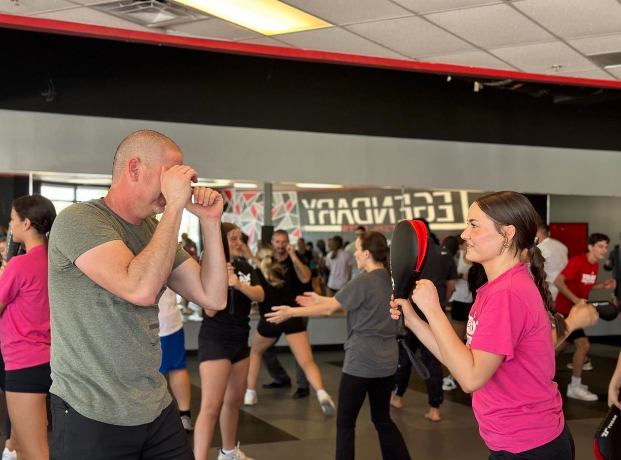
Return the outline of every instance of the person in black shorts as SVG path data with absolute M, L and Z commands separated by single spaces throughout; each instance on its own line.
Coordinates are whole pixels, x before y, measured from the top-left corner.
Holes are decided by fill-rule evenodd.
M 228 265 L 228 285 L 233 289 L 229 292 L 226 310 L 216 312 L 204 312 L 198 340 L 201 384 L 201 409 L 195 424 L 194 451 L 197 460 L 207 460 L 216 423 L 219 419 L 223 445 L 217 460 L 242 459 L 252 460 L 244 455 L 235 444 L 240 407 L 243 400 L 249 365 L 249 317 L 252 301 L 262 302 L 264 298 L 264 290 L 254 269 L 246 262 L 236 259 L 242 254 L 243 243 L 240 229 L 232 223 L 224 223 L 223 228 L 226 233 L 229 247 L 230 259 Z
M 12 441 L 19 459 L 47 459 L 49 455 L 47 432 L 47 411 L 46 398 L 52 383 L 50 365 L 51 334 L 50 329 L 50 310 L 48 292 L 48 278 L 47 235 L 56 217 L 56 211 L 51 201 L 41 196 L 35 195 L 18 198 L 13 204 L 10 225 L 14 243 L 21 243 L 27 254 L 11 257 L 0 279 L 0 338 L 5 367 L 5 388 L 8 412 L 12 423 L 12 434 L 8 434 Z
M 325 391 L 320 371 L 313 358 L 305 323 L 302 318 L 295 318 L 279 324 L 271 324 L 265 318 L 265 314 L 271 312 L 271 307 L 283 305 L 296 306 L 295 298 L 296 294 L 294 283 L 291 278 L 296 276 L 295 270 L 300 268 L 292 265 L 289 269 L 286 264 L 278 262 L 274 250 L 269 247 L 262 247 L 258 254 L 261 261 L 261 268 L 258 275 L 265 292 L 265 300 L 259 305 L 261 317 L 253 337 L 248 378 L 248 385 L 244 401 L 244 405 L 255 405 L 258 401 L 255 388 L 260 370 L 262 354 L 284 333 L 288 344 L 297 362 L 302 368 L 311 385 L 315 390 L 323 412 L 327 415 L 333 415 L 335 411 L 335 406 L 329 394 Z M 282 245 L 290 255 L 295 252 L 294 246 L 288 244 L 288 235 L 283 231 L 276 231 L 272 239 L 275 246 Z

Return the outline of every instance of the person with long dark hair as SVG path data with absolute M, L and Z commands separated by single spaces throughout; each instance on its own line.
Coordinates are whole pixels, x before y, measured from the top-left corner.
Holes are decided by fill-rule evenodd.
M 468 226 L 461 236 L 466 241 L 468 260 L 482 264 L 488 282 L 478 289 L 477 296 L 468 318 L 466 344 L 458 337 L 441 308 L 436 289 L 429 280 L 419 280 L 411 298 L 429 320 L 428 325 L 418 317 L 407 299 L 391 301 L 391 314 L 394 320 L 401 316 L 397 306 L 402 307 L 406 324 L 446 366 L 465 391 L 473 394 L 473 409 L 479 425 L 481 435 L 490 450 L 490 460 L 507 459 L 573 459 L 575 455 L 574 443 L 562 411 L 562 398 L 554 381 L 555 365 L 553 327 L 558 337 L 565 337 L 568 328 L 562 316 L 554 310 L 543 266 L 544 260 L 538 247 L 536 237 L 538 216 L 532 205 L 524 195 L 514 192 L 498 192 L 479 198 L 470 208 L 467 220 Z
M 256 273 L 248 263 L 236 259 L 242 255 L 243 245 L 241 230 L 234 224 L 224 223 L 223 228 L 226 233 L 230 256 L 227 266 L 228 272 L 228 285 L 233 290 L 229 294 L 226 309 L 218 312 L 204 312 L 203 319 L 199 334 L 199 351 L 201 386 L 201 408 L 196 422 L 194 438 L 194 452 L 197 460 L 207 460 L 216 423 L 220 421 L 220 429 L 222 436 L 222 447 L 218 456 L 218 460 L 249 460 L 236 444 L 237 428 L 240 407 L 243 401 L 248 373 L 250 349 L 248 345 L 249 331 L 249 317 L 252 301 L 263 302 L 265 294 Z
M 13 203 L 10 225 L 14 242 L 22 244 L 26 254 L 10 259 L 0 279 L 0 341 L 6 370 L 5 385 L 8 410 L 12 424 L 11 440 L 19 458 L 30 459 L 49 459 L 46 399 L 51 385 L 50 354 L 51 341 L 50 324 L 50 310 L 48 292 L 48 272 L 47 235 L 56 217 L 56 211 L 50 199 L 37 195 L 20 197 Z
M 371 410 L 371 416 L 379 436 L 383 460 L 409 460 L 410 456 L 401 433 L 390 417 L 389 400 L 394 386 L 399 354 L 394 323 L 383 313 L 392 291 L 391 278 L 387 268 L 389 251 L 386 239 L 380 232 L 364 232 L 357 238 L 354 256 L 358 267 L 365 272 L 351 280 L 333 297 L 323 297 L 309 291 L 295 300 L 303 307 L 273 306 L 273 312 L 265 315 L 269 322 L 278 323 L 300 317 L 313 317 L 330 315 L 340 309 L 347 310 L 348 339 L 344 347 L 346 351 L 338 398 L 336 460 L 352 460 L 355 456 L 355 433 L 356 419 L 368 393 Z

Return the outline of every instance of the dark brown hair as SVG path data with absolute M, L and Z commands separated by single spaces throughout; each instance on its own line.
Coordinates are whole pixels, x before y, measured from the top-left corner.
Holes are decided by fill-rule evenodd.
M 510 191 L 503 191 L 481 197 L 476 202 L 480 208 L 495 224 L 497 232 L 504 236 L 502 228 L 511 225 L 515 227 L 515 234 L 507 250 L 512 251 L 516 255 L 527 249 L 530 265 L 530 269 L 535 283 L 539 291 L 546 309 L 551 320 L 555 323 L 558 337 L 564 336 L 567 330 L 567 326 L 563 318 L 554 308 L 553 300 L 548 287 L 544 265 L 545 259 L 536 244 L 535 240 L 538 227 L 539 216 L 530 202 L 525 196 L 519 193 Z
M 18 198 L 13 203 L 13 208 L 21 220 L 29 219 L 33 228 L 41 235 L 46 235 L 51 229 L 56 216 L 56 211 L 54 205 L 49 199 L 39 195 L 31 195 Z
M 364 250 L 368 250 L 371 256 L 375 262 L 383 264 L 390 275 L 389 264 L 389 250 L 386 238 L 383 234 L 373 231 L 367 231 L 359 236 L 361 247 Z
M 343 247 L 343 238 L 337 235 L 332 238 L 332 244 L 331 249 L 332 253 L 330 257 L 331 259 L 335 259 L 338 255 L 338 251 Z

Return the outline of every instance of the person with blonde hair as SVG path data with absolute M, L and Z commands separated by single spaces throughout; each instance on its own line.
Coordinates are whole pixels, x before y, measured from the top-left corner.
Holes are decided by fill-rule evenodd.
M 258 401 L 255 389 L 260 369 L 262 355 L 283 334 L 297 362 L 303 370 L 311 386 L 315 389 L 322 411 L 327 415 L 333 415 L 335 411 L 335 406 L 329 394 L 325 391 L 320 371 L 317 365 L 314 361 L 305 322 L 300 318 L 295 318 L 280 324 L 269 323 L 264 316 L 271 311 L 271 307 L 281 305 L 296 306 L 296 281 L 298 273 L 304 269 L 291 260 L 296 249 L 288 243 L 288 234 L 283 231 L 276 231 L 273 236 L 272 241 L 273 248 L 263 246 L 259 251 L 258 256 L 261 261 L 258 273 L 261 285 L 265 292 L 265 298 L 259 305 L 261 318 L 253 337 L 250 358 L 250 364 L 247 389 L 244 401 L 244 405 L 255 405 Z M 310 269 L 308 275 L 303 281 L 308 284 L 310 277 Z

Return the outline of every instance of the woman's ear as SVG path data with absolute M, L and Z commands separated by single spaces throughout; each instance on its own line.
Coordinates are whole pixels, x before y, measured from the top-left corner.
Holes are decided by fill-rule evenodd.
M 29 218 L 25 218 L 23 221 L 24 229 L 26 231 L 30 229 L 32 225 L 30 220 Z
M 502 232 L 505 238 L 505 240 L 510 246 L 515 236 L 516 232 L 516 228 L 512 225 L 508 225 L 508 226 L 503 227 L 503 232 Z

